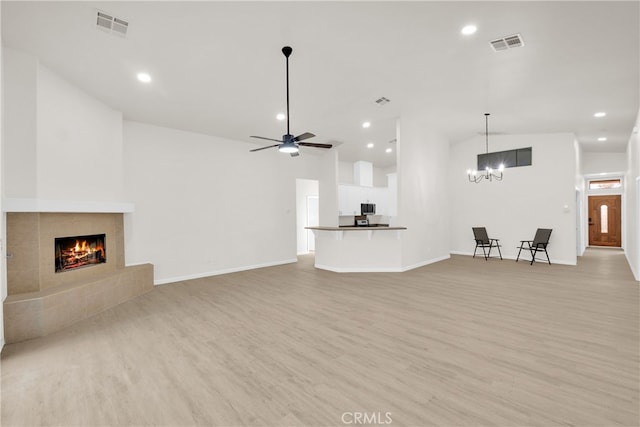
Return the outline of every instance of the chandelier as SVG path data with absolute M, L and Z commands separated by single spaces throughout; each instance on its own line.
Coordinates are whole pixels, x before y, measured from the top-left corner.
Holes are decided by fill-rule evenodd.
M 470 170 L 472 169 L 467 170 L 469 182 L 478 183 L 485 179 L 491 182 L 493 180 L 501 181 L 503 177 L 504 164 L 500 164 L 498 169 L 495 170 L 487 166 L 484 171 Z M 484 113 L 485 117 L 485 125 L 486 147 L 486 154 L 490 153 L 489 152 L 488 147 L 488 117 L 491 113 Z

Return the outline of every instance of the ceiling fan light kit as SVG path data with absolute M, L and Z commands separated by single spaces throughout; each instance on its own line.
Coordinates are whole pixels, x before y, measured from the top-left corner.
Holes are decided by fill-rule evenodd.
M 258 136 L 251 136 L 249 137 L 254 138 L 278 142 L 278 144 L 271 145 L 250 150 L 250 152 L 260 151 L 265 149 L 277 147 L 280 152 L 287 153 L 294 157 L 299 156 L 299 147 L 304 146 L 318 148 L 328 149 L 332 148 L 332 144 L 313 143 L 301 142 L 310 138 L 315 137 L 314 133 L 306 132 L 294 137 L 290 131 L 290 123 L 289 119 L 290 115 L 289 110 L 289 57 L 292 53 L 292 49 L 289 45 L 282 48 L 282 52 L 286 59 L 286 104 L 287 108 L 286 112 L 287 128 L 287 133 L 283 135 L 281 140 Z
M 295 153 L 299 151 L 299 149 L 298 145 L 294 143 L 290 144 L 285 143 L 281 145 L 278 148 L 280 152 L 287 153 Z

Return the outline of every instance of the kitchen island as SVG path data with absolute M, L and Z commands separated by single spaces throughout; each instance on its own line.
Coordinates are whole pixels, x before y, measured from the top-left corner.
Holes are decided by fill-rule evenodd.
M 305 227 L 313 231 L 315 238 L 315 267 L 336 272 L 398 272 L 403 271 L 401 265 L 401 245 L 402 234 L 406 227 L 372 226 L 357 227 L 353 226 L 332 227 L 328 226 Z

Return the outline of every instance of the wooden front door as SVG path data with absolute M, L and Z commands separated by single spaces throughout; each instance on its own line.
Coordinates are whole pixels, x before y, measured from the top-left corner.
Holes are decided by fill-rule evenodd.
M 621 247 L 621 195 L 608 195 L 604 196 L 588 196 L 589 214 L 589 246 L 602 246 Z

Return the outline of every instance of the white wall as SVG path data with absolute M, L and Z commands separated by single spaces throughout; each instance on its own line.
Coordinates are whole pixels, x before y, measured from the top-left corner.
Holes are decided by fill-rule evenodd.
M 405 270 L 448 258 L 450 245 L 449 198 L 448 186 L 446 181 L 449 159 L 449 142 L 431 129 L 432 124 L 426 121 L 426 115 L 404 116 L 398 121 L 397 141 L 398 201 L 398 209 L 397 226 L 407 226 L 407 231 L 402 232 L 402 266 Z
M 374 166 L 373 169 L 373 186 L 378 187 L 387 187 L 388 183 L 387 174 L 386 169 L 384 169 Z
M 305 179 L 296 179 L 296 216 L 297 254 L 301 254 L 308 253 L 307 237 L 310 231 L 305 229 L 307 214 L 307 197 L 319 195 L 318 181 Z
M 108 107 L 67 82 L 40 64 L 35 57 L 5 48 L 3 62 L 5 66 L 4 82 L 6 90 L 4 94 L 6 128 L 4 143 L 5 154 L 4 161 L 4 197 L 9 198 L 52 200 L 119 202 L 123 200 L 122 114 Z
M 338 161 L 338 184 L 354 184 L 354 163 L 345 161 Z
M 126 264 L 153 262 L 156 283 L 162 283 L 296 261 L 296 178 L 317 179 L 323 157 L 305 154 L 292 158 L 273 149 L 250 154 L 251 144 L 139 123 L 124 121 L 126 198 L 136 204 L 135 213 L 125 214 Z
M 112 202 L 123 201 L 123 186 L 122 113 L 108 107 L 67 82 L 41 65 L 38 72 L 37 91 L 37 178 L 38 198 L 43 199 Z
M 500 151 L 517 148 L 532 147 L 532 166 L 505 169 L 503 182 L 483 182 L 476 184 L 468 182 L 466 170 L 476 168 L 476 155 L 485 151 L 483 137 L 477 137 L 451 146 L 449 181 L 451 196 L 451 250 L 455 253 L 472 254 L 475 247 L 471 227 L 484 225 L 491 237 L 501 239 L 503 256 L 516 257 L 519 240 L 532 239 L 537 228 L 553 228 L 548 251 L 553 262 L 576 265 L 576 199 L 575 190 L 578 172 L 575 138 L 572 134 L 536 134 L 532 135 L 499 135 L 490 138 L 490 151 Z
M 3 211 L 2 206 L 2 198 L 0 197 L 0 229 L 0 352 L 4 345 L 4 328 L 3 303 L 7 295 L 6 266 L 6 251 L 4 242 L 6 242 L 6 215 Z M 4 72 L 4 63 L 3 59 L 4 53 L 4 48 L 0 42 L 0 188 L 4 194 L 4 152 L 4 133 L 5 129 L 4 86 L 3 82 Z M 2 6 L 0 3 L 0 34 L 2 34 Z
M 5 156 L 3 160 L 4 184 L 4 196 L 15 198 L 37 198 L 37 125 L 36 121 L 37 101 L 37 85 L 38 63 L 36 58 L 28 54 L 3 47 L 2 53 L 4 94 L 4 104 L 3 113 L 5 122 L 3 147 Z
M 640 138 L 638 132 L 640 128 L 640 110 L 635 125 L 635 132 L 631 134 L 628 144 L 626 153 L 628 162 L 627 172 L 625 176 L 624 200 L 625 204 L 625 252 L 627 259 L 636 279 L 640 281 L 640 172 Z
M 624 173 L 627 169 L 627 157 L 626 153 L 610 152 L 583 152 L 582 161 L 582 174 L 584 175 L 604 173 Z

